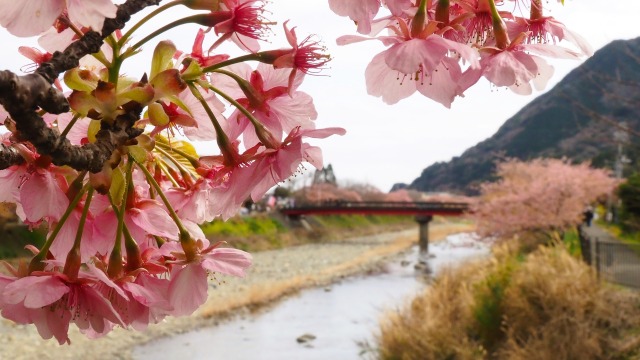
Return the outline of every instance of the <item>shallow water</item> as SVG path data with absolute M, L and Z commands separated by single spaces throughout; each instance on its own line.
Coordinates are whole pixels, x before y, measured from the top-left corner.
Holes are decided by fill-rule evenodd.
M 200 329 L 149 343 L 135 349 L 134 358 L 138 360 L 165 359 L 179 358 L 184 359 L 225 359 L 238 360 L 303 359 L 307 360 L 322 359 L 359 359 L 363 350 L 361 343 L 372 342 L 378 319 L 385 309 L 397 308 L 426 286 L 421 270 L 414 270 L 418 257 L 417 247 L 405 254 L 403 258 L 387 264 L 384 272 L 368 276 L 351 278 L 325 288 L 315 288 L 304 290 L 296 296 L 285 299 L 266 312 L 255 316 L 233 319 L 218 326 Z M 448 265 L 456 265 L 471 257 L 481 256 L 488 253 L 488 248 L 476 242 L 467 234 L 457 234 L 449 237 L 444 241 L 431 245 L 430 252 L 433 256 L 427 260 L 430 272 L 435 275 Z M 312 334 L 316 339 L 301 344 L 295 340 L 303 334 Z

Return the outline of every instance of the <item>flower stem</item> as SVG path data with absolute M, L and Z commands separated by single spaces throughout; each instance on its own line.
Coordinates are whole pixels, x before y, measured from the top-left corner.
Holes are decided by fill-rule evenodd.
M 262 144 L 269 148 L 277 148 L 279 145 L 279 141 L 273 137 L 273 135 L 267 130 L 263 124 L 259 121 L 243 106 L 234 99 L 225 93 L 213 86 L 209 84 L 208 88 L 215 92 L 231 103 L 233 105 L 244 115 L 249 119 L 255 129 L 257 135 Z M 217 70 L 217 72 L 225 73 L 229 73 L 224 70 Z
M 63 131 L 60 135 L 61 138 L 65 138 L 68 134 L 71 129 L 75 124 L 79 118 L 80 116 L 79 114 L 75 114 L 72 119 L 67 125 Z
M 426 24 L 427 4 L 427 0 L 421 0 L 420 4 L 411 22 L 411 33 L 412 37 L 418 37 L 424 31 Z
M 172 162 L 180 171 L 180 172 L 184 178 L 185 174 L 187 176 L 191 176 L 191 172 L 181 163 L 165 150 L 159 147 L 155 149 Z
M 199 161 L 199 159 L 179 149 L 174 148 L 167 144 L 159 142 L 156 142 L 156 145 L 165 149 L 168 151 L 174 152 L 178 154 L 190 162 L 194 168 L 198 168 L 200 166 Z
M 436 11 L 435 20 L 439 22 L 439 27 L 442 28 L 448 25 L 449 25 L 449 17 L 450 1 L 448 0 L 439 0 L 436 6 Z
M 230 96 L 219 89 L 210 84 L 207 85 L 209 89 L 215 92 L 228 101 L 250 120 L 254 125 L 259 122 L 247 109 Z M 228 71 L 224 70 L 216 70 L 216 72 L 227 75 L 237 81 L 242 81 L 243 79 L 238 76 L 238 75 Z
M 130 29 L 124 34 L 118 42 L 119 46 L 123 46 L 129 38 L 137 29 L 157 15 L 166 10 L 174 6 L 182 4 L 185 1 L 171 1 L 159 7 L 147 15 L 142 19 L 138 22 Z
M 87 196 L 78 226 L 73 245 L 67 256 L 63 272 L 67 276 L 72 279 L 77 279 L 78 274 L 81 263 L 81 255 L 80 248 L 87 216 L 89 211 L 94 190 L 91 186 L 87 191 Z
M 220 149 L 222 154 L 226 161 L 231 161 L 236 162 L 234 154 L 232 148 L 231 142 L 222 128 L 216 117 L 208 104 L 200 92 L 193 83 L 187 83 L 192 93 L 200 102 L 207 113 L 216 131 L 216 138 Z
M 135 241 L 130 233 L 126 224 L 123 224 L 123 231 L 125 242 L 125 247 L 127 255 L 127 271 L 131 271 L 135 270 L 139 268 L 142 261 L 141 260 L 140 253 L 138 245 Z M 114 201 L 110 193 L 107 194 L 107 195 L 112 207 L 112 209 L 118 218 L 120 217 L 120 211 Z
M 158 161 L 156 165 L 162 173 L 164 173 L 174 187 L 180 187 L 180 185 L 177 180 L 173 177 L 173 175 L 169 170 L 167 166 L 162 162 Z
M 172 22 L 166 25 L 159 28 L 136 43 L 124 52 L 123 58 L 127 58 L 132 55 L 143 45 L 147 42 L 159 35 L 165 32 L 178 26 L 190 23 L 193 23 L 202 18 L 202 14 L 199 14 L 186 17 Z
M 496 46 L 501 49 L 505 49 L 509 46 L 510 42 L 507 31 L 504 21 L 498 11 L 494 0 L 487 0 L 489 5 L 492 19 L 493 30 L 496 41 Z
M 181 239 L 184 236 L 189 236 L 189 232 L 184 226 L 182 222 L 166 197 L 162 189 L 153 176 L 145 166 L 132 157 L 129 158 L 135 162 L 145 175 L 149 184 L 154 188 L 159 196 L 166 207 L 168 211 L 170 216 L 175 223 L 179 230 Z
M 132 163 L 129 158 L 125 172 L 126 174 L 124 186 L 126 190 L 124 192 L 122 201 L 120 211 L 116 211 L 114 206 L 114 211 L 117 215 L 117 220 L 118 220 L 115 238 L 115 243 L 109 258 L 107 273 L 110 278 L 118 278 L 122 273 L 122 258 L 121 243 L 122 245 L 121 237 L 123 233 L 124 223 L 124 217 L 126 212 L 127 200 L 128 196 L 133 192 L 132 169 Z
M 38 254 L 33 257 L 29 265 L 29 273 L 36 271 L 42 271 L 46 265 L 42 261 L 46 259 L 50 248 L 57 235 L 70 215 L 82 198 L 84 194 L 87 190 L 91 188 L 90 185 L 87 184 L 78 192 L 67 208 L 65 212 L 57 223 L 52 232 L 48 238 Z
M 266 56 L 268 52 L 259 52 L 245 55 L 223 61 L 213 65 L 211 65 L 202 69 L 203 73 L 208 73 L 221 68 L 231 65 L 243 62 L 250 61 L 258 61 L 260 62 L 269 63 L 269 59 L 273 60 L 271 56 Z
M 540 0 L 532 0 L 530 6 L 531 7 L 530 12 L 530 20 L 537 20 L 542 18 L 543 16 L 543 10 L 542 1 Z

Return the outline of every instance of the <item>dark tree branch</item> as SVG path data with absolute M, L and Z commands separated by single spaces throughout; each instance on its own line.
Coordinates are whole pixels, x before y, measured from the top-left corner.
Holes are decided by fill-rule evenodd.
M 13 165 L 20 164 L 24 163 L 24 159 L 17 150 L 9 146 L 0 143 L 0 168 L 7 168 Z
M 80 39 L 72 43 L 62 52 L 55 52 L 50 61 L 44 63 L 32 74 L 18 76 L 8 70 L 0 71 L 0 101 L 16 124 L 19 140 L 31 142 L 40 154 L 51 156 L 53 163 L 60 166 L 67 165 L 77 170 L 88 170 L 92 172 L 99 172 L 114 150 L 130 141 L 143 132 L 133 127 L 140 115 L 142 109 L 140 105 L 130 103 L 125 114 L 118 116 L 112 125 L 103 124 L 95 143 L 78 146 L 73 145 L 55 131 L 49 128 L 37 112 L 39 108 L 55 115 L 69 111 L 69 106 L 65 96 L 52 85 L 60 74 L 79 65 L 79 60 L 84 56 L 98 52 L 105 38 L 115 31 L 123 28 L 132 15 L 151 5 L 158 5 L 161 0 L 129 0 L 118 7 L 115 19 L 106 19 L 101 34 L 90 30 Z M 2 146 L 0 150 L 0 170 L 23 161 L 10 147 Z

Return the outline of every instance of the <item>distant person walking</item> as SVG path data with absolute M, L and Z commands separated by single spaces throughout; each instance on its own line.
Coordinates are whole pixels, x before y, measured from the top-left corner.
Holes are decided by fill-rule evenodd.
M 594 217 L 594 211 L 592 207 L 590 206 L 588 207 L 587 207 L 583 214 L 584 218 L 584 222 L 587 226 L 591 226 L 591 223 Z

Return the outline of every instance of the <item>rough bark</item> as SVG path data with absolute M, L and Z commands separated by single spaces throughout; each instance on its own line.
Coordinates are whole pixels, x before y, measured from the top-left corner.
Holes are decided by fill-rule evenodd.
M 39 108 L 54 115 L 69 111 L 69 105 L 64 95 L 52 85 L 61 73 L 78 66 L 80 59 L 86 55 L 98 52 L 105 38 L 118 29 L 122 29 L 131 16 L 149 6 L 159 4 L 161 0 L 128 0 L 126 3 L 119 5 L 115 19 L 106 19 L 101 33 L 94 31 L 87 32 L 82 38 L 68 46 L 64 51 L 54 53 L 50 61 L 44 63 L 32 74 L 19 76 L 8 70 L 0 71 L 0 101 L 16 124 L 17 136 L 21 141 L 30 141 L 40 154 L 51 156 L 54 164 L 61 166 L 67 165 L 77 170 L 88 170 L 95 173 L 100 171 L 115 149 L 129 142 L 143 131 L 132 127 L 139 118 L 142 109 L 140 105 L 128 103 L 125 114 L 118 116 L 112 125 L 104 124 L 98 135 L 95 143 L 78 146 L 73 145 L 54 130 L 49 128 L 38 113 Z M 0 170 L 23 161 L 11 147 L 3 146 L 0 149 Z

